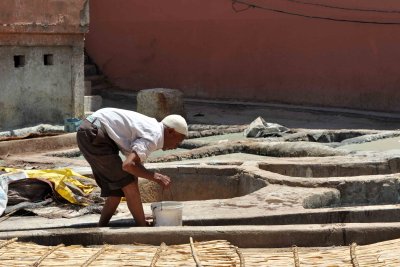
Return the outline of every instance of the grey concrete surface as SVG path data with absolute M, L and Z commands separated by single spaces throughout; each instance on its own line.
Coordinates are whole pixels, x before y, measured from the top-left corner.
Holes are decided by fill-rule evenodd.
M 269 247 L 298 245 L 305 246 L 318 246 L 341 245 L 351 242 L 370 243 L 399 237 L 400 205 L 400 150 L 377 151 L 387 143 L 389 148 L 396 145 L 397 139 L 392 134 L 397 132 L 382 131 L 377 129 L 398 129 L 398 117 L 385 114 L 375 114 L 371 117 L 368 113 L 344 111 L 338 113 L 294 107 L 283 110 L 284 106 L 241 105 L 235 106 L 223 104 L 185 101 L 194 105 L 186 105 L 189 121 L 196 123 L 246 124 L 262 113 L 267 121 L 276 122 L 294 129 L 296 133 L 285 137 L 258 139 L 245 139 L 238 133 L 192 139 L 187 140 L 194 149 L 163 152 L 146 164 L 148 168 L 159 171 L 173 178 L 172 194 L 174 200 L 183 201 L 183 227 L 169 228 L 136 228 L 126 205 L 122 204 L 112 220 L 109 228 L 95 228 L 99 215 L 95 214 L 74 218 L 47 219 L 36 216 L 13 216 L 0 223 L 0 238 L 15 235 L 37 242 L 52 243 L 58 242 L 92 244 L 106 241 L 120 243 L 131 241 L 154 244 L 187 242 L 188 235 L 193 235 L 197 240 L 226 239 L 241 247 Z M 15 163 L 31 164 L 35 166 L 70 167 L 83 174 L 92 175 L 85 160 L 74 158 L 52 157 L 52 153 L 76 153 L 75 134 L 65 134 L 58 137 L 0 143 L 0 150 L 4 164 Z M 143 199 L 147 202 L 165 200 L 159 187 L 141 178 L 140 185 Z M 134 107 L 130 98 L 125 96 L 121 102 L 115 100 L 122 95 L 110 97 L 103 97 L 105 104 Z M 345 141 L 355 137 L 353 147 L 348 147 Z M 145 212 L 151 215 L 150 204 L 144 203 Z M 371 145 L 367 152 L 361 146 Z

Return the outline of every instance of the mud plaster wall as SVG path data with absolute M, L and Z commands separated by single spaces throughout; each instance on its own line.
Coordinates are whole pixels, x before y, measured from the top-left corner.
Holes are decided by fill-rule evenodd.
M 83 0 L 61 1 L 47 0 L 29 1 L 25 0 L 17 1 L 10 1 L 0 2 L 0 58 L 0 108 L 1 112 L 0 121 L 0 130 L 4 130 L 42 123 L 62 124 L 64 118 L 75 117 L 80 117 L 84 115 L 84 59 L 83 55 L 84 41 L 84 34 L 88 29 L 88 1 Z M 50 55 L 52 64 L 45 65 L 44 55 Z M 23 63 L 15 58 L 23 56 Z
M 88 35 L 86 46 L 89 54 L 111 81 L 122 88 L 136 91 L 141 89 L 162 87 L 180 89 L 186 97 L 194 97 L 276 102 L 298 104 L 399 112 L 400 88 L 399 48 L 400 30 L 399 25 L 383 25 L 350 23 L 311 19 L 253 9 L 237 13 L 232 10 L 231 1 L 196 1 L 192 0 L 150 1 L 118 1 L 96 0 L 91 3 L 91 30 Z M 296 13 L 341 19 L 388 22 L 393 21 L 400 22 L 398 14 L 394 13 L 360 12 L 320 7 L 285 1 L 249 1 L 260 5 Z M 371 0 L 360 1 L 350 0 L 340 4 L 344 7 L 353 8 L 399 10 L 398 0 L 375 1 Z M 247 8 L 239 5 L 238 9 Z

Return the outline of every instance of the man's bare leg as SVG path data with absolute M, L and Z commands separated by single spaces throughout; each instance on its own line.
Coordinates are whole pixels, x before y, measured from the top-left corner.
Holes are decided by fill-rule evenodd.
M 133 182 L 122 188 L 123 191 L 127 202 L 128 207 L 136 223 L 136 225 L 141 226 L 146 226 L 146 224 L 144 212 L 139 189 L 137 180 L 136 182 Z
M 102 210 L 100 219 L 98 225 L 99 227 L 103 227 L 107 226 L 111 218 L 115 212 L 121 200 L 121 197 L 111 196 L 109 197 L 107 197 L 105 201 L 105 204 Z

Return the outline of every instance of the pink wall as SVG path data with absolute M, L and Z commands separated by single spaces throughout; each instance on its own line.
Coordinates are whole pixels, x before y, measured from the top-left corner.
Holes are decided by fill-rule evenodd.
M 400 112 L 400 25 L 382 25 L 347 23 L 305 18 L 253 9 L 238 13 L 232 11 L 230 0 L 176 0 L 120 1 L 96 0 L 90 3 L 90 29 L 86 41 L 87 51 L 109 79 L 122 88 L 133 90 L 160 87 L 181 89 L 187 97 L 194 97 L 273 102 Z M 259 0 L 252 3 L 293 12 L 344 19 L 369 20 L 385 22 L 396 21 L 400 23 L 400 13 L 357 12 L 304 5 L 282 0 L 269 1 Z M 400 11 L 399 0 L 363 1 L 349 0 L 344 2 L 324 1 L 326 4 Z

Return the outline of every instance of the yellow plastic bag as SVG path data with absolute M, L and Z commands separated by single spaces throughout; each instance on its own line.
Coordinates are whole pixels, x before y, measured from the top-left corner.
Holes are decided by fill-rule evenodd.
M 94 190 L 95 186 L 92 184 L 85 185 L 73 177 L 78 177 L 84 179 L 91 179 L 81 175 L 67 168 L 63 169 L 34 170 L 26 170 L 10 168 L 0 167 L 0 170 L 7 172 L 15 172 L 22 171 L 26 173 L 29 178 L 35 178 L 44 179 L 50 181 L 54 184 L 56 192 L 65 199 L 71 203 L 75 204 L 84 205 L 88 205 L 89 203 L 84 202 L 78 199 L 77 197 L 67 185 L 70 184 L 78 188 L 86 195 L 90 194 Z

